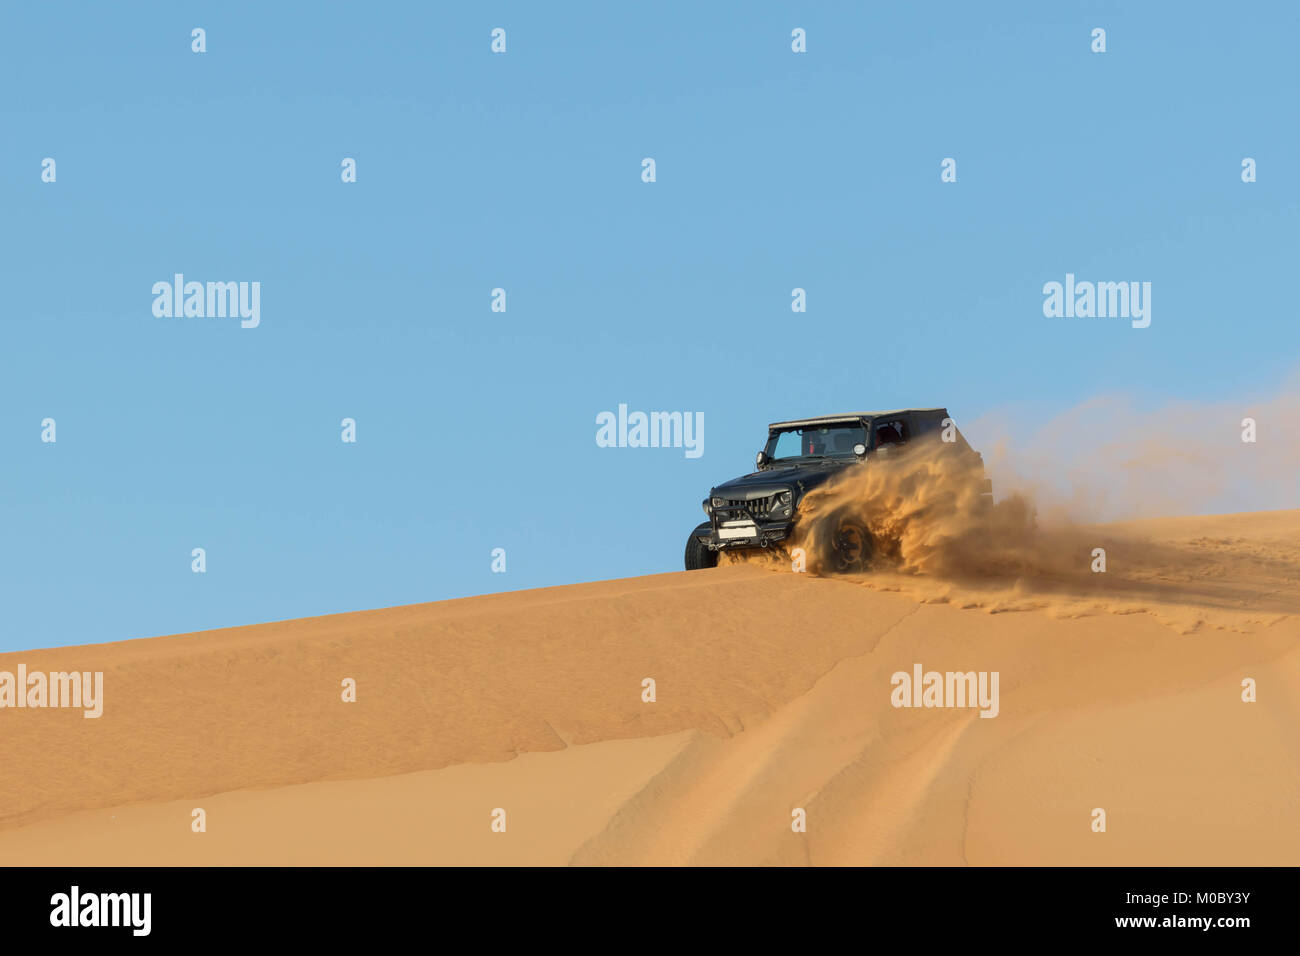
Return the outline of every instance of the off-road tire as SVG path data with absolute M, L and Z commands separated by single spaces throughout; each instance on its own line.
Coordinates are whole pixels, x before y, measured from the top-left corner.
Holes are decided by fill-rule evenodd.
M 685 570 L 695 570 L 716 567 L 718 563 L 718 557 L 717 552 L 711 550 L 698 538 L 698 528 L 688 538 L 685 550 Z
M 833 517 L 831 525 L 832 530 L 824 542 L 820 556 L 821 571 L 828 574 L 861 572 L 869 567 L 877 549 L 877 543 L 863 523 L 851 516 L 840 515 Z

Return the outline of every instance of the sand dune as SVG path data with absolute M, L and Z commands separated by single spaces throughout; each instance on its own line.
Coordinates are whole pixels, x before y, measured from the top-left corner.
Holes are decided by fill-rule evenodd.
M 1300 864 L 1300 512 L 1274 512 L 1043 531 L 1047 550 L 1067 558 L 997 575 L 879 573 L 844 579 L 792 573 L 777 562 L 537 590 L 138 641 L 0 655 L 0 671 L 104 671 L 104 716 L 87 720 L 79 710 L 0 709 L 0 862 L 42 864 L 505 864 Z M 997 717 L 969 708 L 894 707 L 891 674 L 924 670 L 999 672 Z M 1107 573 L 1089 571 L 1091 547 L 1107 547 Z M 192 809 L 206 811 L 207 832 L 191 832 Z M 356 679 L 357 702 L 342 701 L 343 679 Z M 1258 701 L 1242 702 L 1244 678 L 1256 681 Z M 1106 810 L 1106 832 L 1092 831 L 1094 807 Z M 494 809 L 506 811 L 506 832 L 491 830 Z M 643 678 L 656 681 L 656 701 L 643 702 Z M 806 832 L 791 831 L 795 809 L 806 812 Z

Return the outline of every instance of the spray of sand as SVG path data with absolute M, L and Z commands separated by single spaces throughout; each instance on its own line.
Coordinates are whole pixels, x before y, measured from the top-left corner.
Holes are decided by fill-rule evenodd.
M 835 551 L 846 527 L 855 527 L 866 533 L 863 569 L 956 579 L 975 577 L 1017 577 L 1047 568 L 1053 548 L 1043 551 L 1043 541 L 1031 500 L 1022 494 L 1009 494 L 994 504 L 983 494 L 985 472 L 980 460 L 936 439 L 895 450 L 893 456 L 873 456 L 864 466 L 848 468 L 803 498 L 793 536 L 783 549 L 731 554 L 728 561 L 759 561 L 777 566 L 803 558 L 810 573 L 836 573 Z
M 800 507 L 800 519 L 791 546 L 804 549 L 814 571 L 827 571 L 836 536 L 854 524 L 869 534 L 869 567 L 949 577 L 1022 574 L 1041 560 L 1035 552 L 1036 526 L 1032 503 L 1021 494 L 1012 494 L 993 505 L 983 492 L 984 467 L 977 457 L 936 440 L 913 444 L 890 457 L 874 457 L 866 466 L 846 469 L 832 481 L 808 494 Z
M 858 583 L 998 611 L 1050 605 L 1070 615 L 1084 606 L 1120 614 L 1194 600 L 1202 606 L 1289 613 L 1297 608 L 1264 606 L 1226 582 L 1225 570 L 1239 571 L 1256 581 L 1275 581 L 1282 592 L 1300 578 L 1300 548 L 1281 540 L 1238 552 L 1232 542 L 1172 538 L 1164 526 L 1153 536 L 1146 520 L 1165 515 L 1294 508 L 1300 498 L 1300 401 L 1288 393 L 1257 403 L 1179 404 L 1144 411 L 1125 398 L 1096 399 L 1036 427 L 1014 424 L 1006 413 L 973 423 L 967 434 L 983 450 L 997 500 L 991 507 L 978 500 L 984 467 L 938 443 L 912 445 L 895 457 L 876 457 L 807 494 L 794 535 L 782 551 L 728 556 L 723 561 L 757 561 L 789 571 L 802 553 L 811 574 L 835 573 L 827 548 L 847 520 L 868 530 L 875 550 Z M 1200 617 L 1178 624 L 1194 630 Z M 1120 519 L 1129 524 L 1097 524 Z
M 1291 383 L 1270 397 L 1218 402 L 1172 402 L 1153 407 L 1126 395 L 1100 395 L 1051 418 L 1035 421 L 1018 408 L 991 411 L 970 423 L 965 432 L 983 454 L 998 490 L 1022 492 L 1033 498 L 1040 512 L 1082 522 L 1127 520 L 1168 515 L 1200 515 L 1295 508 L 1300 502 L 1300 383 Z

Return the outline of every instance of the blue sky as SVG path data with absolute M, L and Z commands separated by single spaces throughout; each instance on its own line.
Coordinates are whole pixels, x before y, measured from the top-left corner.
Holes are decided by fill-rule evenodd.
M 1228 400 L 1272 393 L 1293 370 L 1299 337 L 1294 309 L 1300 141 L 1295 115 L 1300 8 L 1293 4 L 1053 3 L 377 4 L 9 4 L 0 25 L 0 202 L 6 299 L 0 360 L 0 573 L 7 610 L 0 650 L 107 641 L 675 569 L 710 485 L 748 470 L 770 420 L 862 408 L 946 404 L 961 423 L 1010 406 L 1043 420 L 1101 393 L 1126 392 L 1142 403 Z M 1089 280 L 1152 282 L 1152 323 L 1044 317 L 1042 285 L 1070 273 Z M 262 321 L 154 317 L 152 284 L 179 272 L 196 281 L 260 281 Z M 618 407 L 704 413 L 706 450 L 597 448 L 595 417 Z M 357 183 L 340 182 L 342 158 L 356 158 Z M 1092 28 L 1107 30 L 1107 53 L 1090 52 Z M 957 183 L 939 182 L 944 157 L 957 160 Z M 793 28 L 807 30 L 807 54 L 790 52 Z M 507 53 L 490 52 L 492 28 L 506 29 Z M 807 313 L 791 313 L 792 288 L 807 290 Z M 340 441 L 342 418 L 357 420 L 357 443 Z M 206 549 L 207 573 L 190 572 L 193 547 Z M 492 574 L 490 552 L 506 548 L 507 573 Z M 207 53 L 191 53 L 192 28 L 206 29 Z M 1240 181 L 1245 156 L 1258 161 L 1258 182 Z M 45 417 L 57 420 L 57 443 L 39 440 Z M 641 182 L 642 158 L 655 158 L 657 182 Z M 43 158 L 56 159 L 57 182 L 41 182 Z M 507 312 L 490 311 L 495 287 L 507 290 Z

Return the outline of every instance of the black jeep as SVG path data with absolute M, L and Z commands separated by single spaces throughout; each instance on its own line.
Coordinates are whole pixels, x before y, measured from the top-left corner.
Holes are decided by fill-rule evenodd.
M 691 570 L 716 566 L 721 550 L 763 548 L 788 540 L 793 531 L 804 495 L 850 467 L 870 467 L 873 457 L 900 453 L 907 444 L 924 440 L 947 442 L 952 452 L 969 458 L 981 503 L 991 505 L 991 484 L 984 475 L 982 457 L 968 445 L 943 407 L 832 415 L 770 424 L 766 446 L 757 454 L 757 471 L 714 487 L 702 505 L 709 518 L 690 534 L 685 551 L 685 568 Z M 826 554 L 819 556 L 819 566 L 830 571 L 861 570 L 880 546 L 860 521 L 848 519 L 839 521 L 825 541 Z

